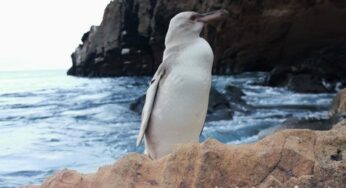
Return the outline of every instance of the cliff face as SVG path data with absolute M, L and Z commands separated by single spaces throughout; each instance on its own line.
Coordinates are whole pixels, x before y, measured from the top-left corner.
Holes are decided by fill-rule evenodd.
M 346 37 L 346 24 L 344 24 L 346 15 L 346 1 L 326 0 L 298 1 L 292 0 L 285 1 L 263 0 L 244 0 L 240 1 L 218 0 L 201 1 L 189 0 L 177 0 L 173 1 L 163 0 L 135 0 L 117 1 L 113 0 L 106 8 L 101 26 L 94 26 L 82 38 L 83 44 L 79 46 L 72 55 L 73 65 L 68 73 L 72 75 L 87 76 L 151 75 L 160 63 L 164 45 L 164 38 L 170 19 L 177 13 L 188 10 L 203 12 L 223 8 L 227 9 L 231 14 L 225 22 L 216 26 L 207 26 L 202 34 L 211 44 L 215 52 L 214 73 L 219 74 L 239 73 L 245 71 L 270 71 L 276 68 L 269 83 L 273 85 L 287 84 L 290 80 L 290 74 L 315 74 L 317 82 L 324 78 L 328 81 L 342 80 L 342 74 L 346 69 L 345 65 Z M 283 75 L 279 79 L 277 75 Z
M 130 0 L 128 1 L 113 1 L 106 7 L 101 25 L 99 26 L 92 26 L 89 32 L 85 33 L 82 38 L 83 44 L 78 46 L 76 50 L 72 55 L 73 66 L 67 73 L 71 75 L 84 76 L 109 76 L 132 75 L 140 75 L 154 72 L 152 52 L 149 43 L 151 28 L 150 25 L 154 7 L 149 0 L 138 1 L 134 0 Z
M 265 188 L 270 187 L 309 187 L 344 187 L 346 180 L 346 122 L 335 125 L 331 131 L 289 130 L 283 131 L 270 136 L 255 144 L 235 146 L 224 145 L 214 140 L 209 140 L 202 144 L 184 145 L 174 153 L 156 161 L 150 160 L 147 156 L 138 154 L 130 154 L 112 165 L 101 167 L 96 174 L 81 174 L 75 171 L 67 170 L 60 171 L 45 181 L 39 188 L 62 188 L 115 187 L 261 187 Z

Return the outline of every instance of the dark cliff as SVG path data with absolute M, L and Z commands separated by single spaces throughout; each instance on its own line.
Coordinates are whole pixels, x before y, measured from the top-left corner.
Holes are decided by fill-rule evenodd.
M 188 0 L 177 0 L 173 1 L 163 0 L 128 0 L 124 1 L 112 1 L 105 10 L 103 21 L 100 26 L 93 26 L 82 38 L 82 43 L 72 55 L 73 65 L 67 74 L 79 76 L 100 76 L 151 75 L 160 63 L 164 45 L 164 37 L 171 17 L 182 11 L 191 10 L 202 12 L 223 8 L 227 9 L 230 13 L 229 18 L 217 26 L 206 26 L 201 36 L 207 39 L 213 48 L 215 53 L 214 74 L 227 74 L 248 71 L 272 71 L 272 75 L 268 83 L 274 86 L 291 84 L 294 90 L 296 86 L 295 80 L 305 79 L 317 85 L 314 89 L 307 92 L 316 92 L 328 90 L 321 82 L 328 82 L 335 83 L 341 81 L 345 82 L 346 60 L 346 2 L 341 0 L 305 0 L 301 1 L 291 0 L 279 1 L 275 0 L 210 0 L 206 1 Z

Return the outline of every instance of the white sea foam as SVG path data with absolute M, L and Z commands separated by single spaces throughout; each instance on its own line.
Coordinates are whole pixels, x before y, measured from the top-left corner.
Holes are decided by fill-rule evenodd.
M 123 55 L 126 55 L 130 53 L 130 49 L 126 48 L 123 48 L 121 51 L 122 56 Z

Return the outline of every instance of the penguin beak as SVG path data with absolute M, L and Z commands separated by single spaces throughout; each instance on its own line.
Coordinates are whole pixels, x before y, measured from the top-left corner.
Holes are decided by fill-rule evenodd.
M 205 23 L 209 23 L 215 21 L 221 20 L 225 18 L 229 13 L 227 10 L 223 9 L 219 10 L 218 10 L 202 14 L 199 14 L 197 17 L 197 21 Z

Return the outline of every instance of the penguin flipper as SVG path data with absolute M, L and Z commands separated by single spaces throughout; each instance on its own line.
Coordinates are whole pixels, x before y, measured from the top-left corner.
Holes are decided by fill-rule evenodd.
M 148 126 L 150 118 L 153 108 L 157 94 L 160 81 L 165 72 L 165 71 L 162 65 L 164 64 L 161 64 L 155 74 L 148 89 L 147 90 L 144 107 L 143 107 L 141 124 L 140 131 L 137 137 L 136 146 L 138 146 L 141 142 L 144 136 L 144 134 Z

